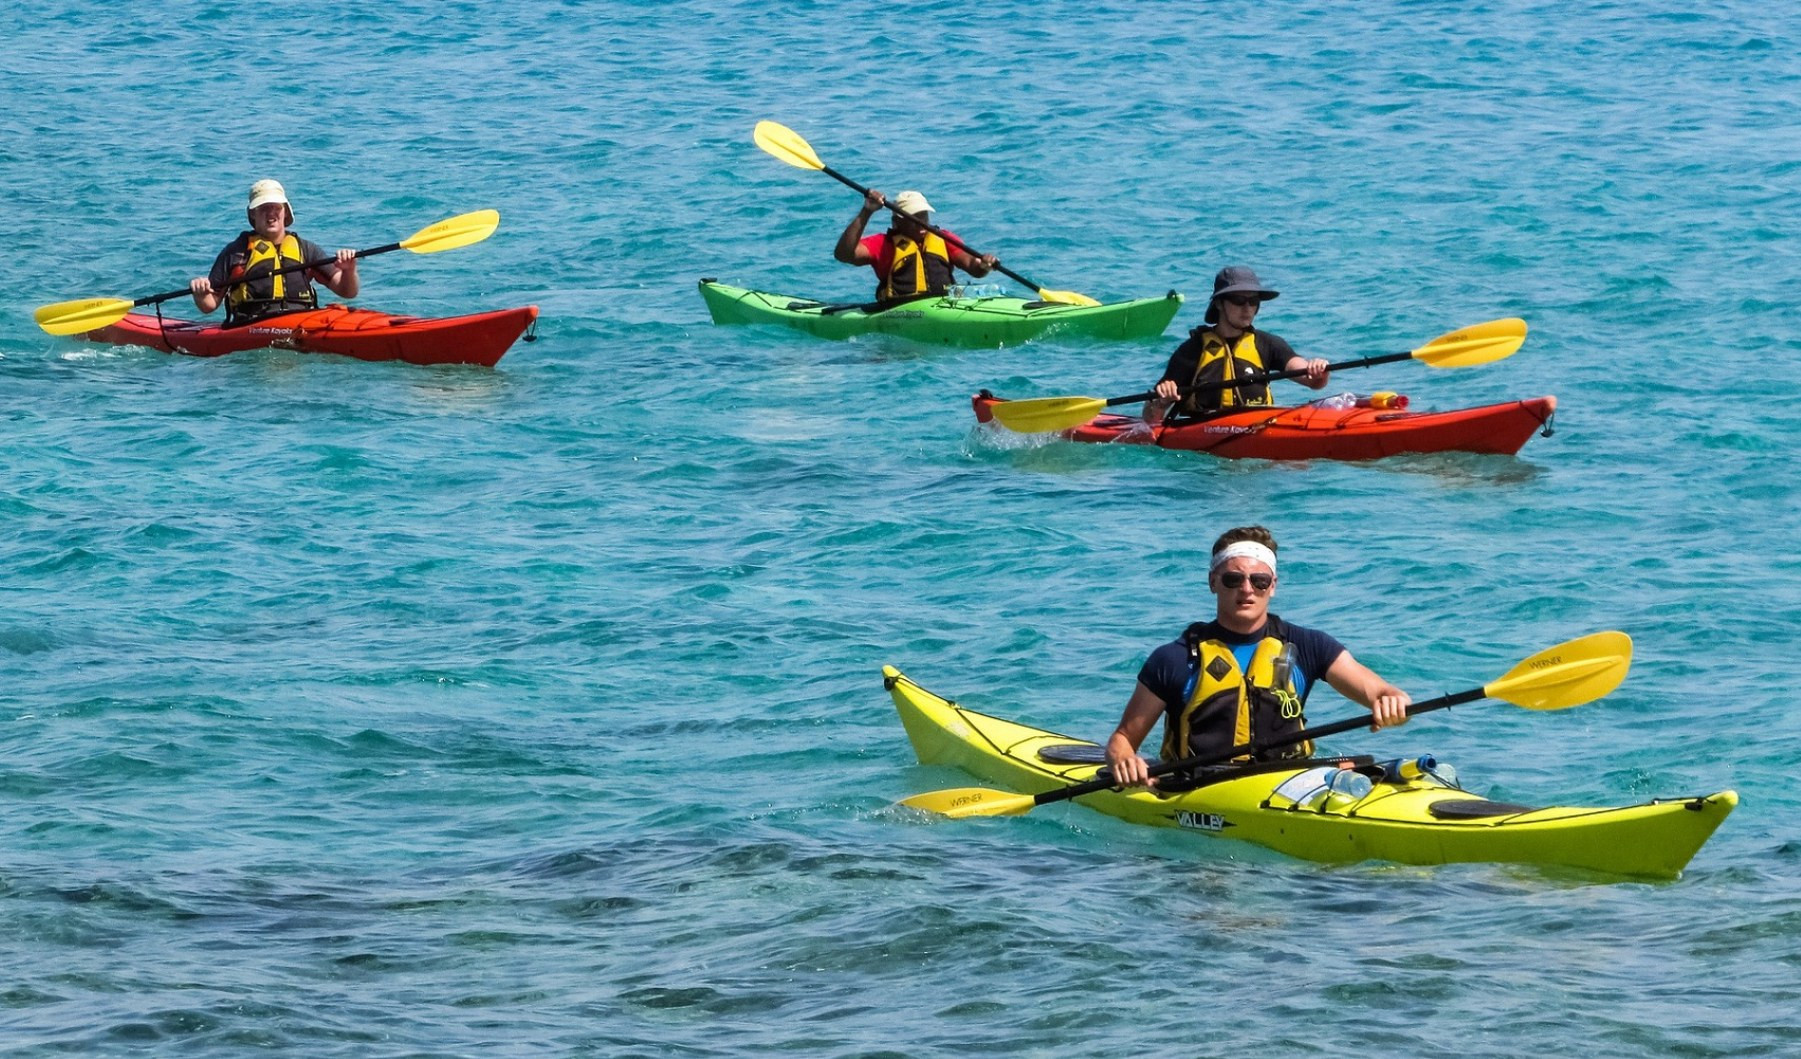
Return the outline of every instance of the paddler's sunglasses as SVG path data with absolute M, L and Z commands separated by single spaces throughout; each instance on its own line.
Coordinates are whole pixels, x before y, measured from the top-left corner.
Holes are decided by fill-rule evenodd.
M 1249 307 L 1259 305 L 1262 299 L 1255 295 L 1229 295 L 1222 298 L 1225 302 L 1238 307 Z
M 1242 586 L 1248 578 L 1254 590 L 1260 593 L 1268 591 L 1274 583 L 1273 575 L 1262 573 L 1247 574 L 1234 571 L 1228 571 L 1218 575 L 1221 585 L 1228 589 L 1236 590 Z

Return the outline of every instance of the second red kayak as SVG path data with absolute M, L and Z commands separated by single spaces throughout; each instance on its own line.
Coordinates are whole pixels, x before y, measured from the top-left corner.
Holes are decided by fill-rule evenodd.
M 429 318 L 397 315 L 340 305 L 326 307 L 272 316 L 245 326 L 227 328 L 218 324 L 159 318 L 153 315 L 131 313 L 118 322 L 84 335 L 91 341 L 123 345 L 139 345 L 192 356 L 209 357 L 255 349 L 276 348 L 309 353 L 337 354 L 370 361 L 400 361 L 424 365 L 468 364 L 492 367 L 537 319 L 536 305 L 457 317 Z
M 1420 412 L 1361 407 L 1340 408 L 1311 405 L 1242 409 L 1169 425 L 1151 425 L 1140 417 L 1102 414 L 1085 424 L 1060 432 L 1062 437 L 1077 442 L 1141 444 L 1177 450 L 1202 451 L 1229 458 L 1371 460 L 1404 453 L 1467 452 L 1515 455 L 1536 431 L 1549 436 L 1557 398 L 1543 397 L 1441 412 Z M 992 422 L 992 406 L 1003 401 L 984 390 L 971 399 L 978 422 Z

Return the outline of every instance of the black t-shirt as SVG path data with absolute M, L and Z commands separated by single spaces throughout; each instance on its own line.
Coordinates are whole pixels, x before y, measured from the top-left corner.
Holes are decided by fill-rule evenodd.
M 1200 359 L 1202 344 L 1201 335 L 1211 328 L 1195 328 L 1190 335 L 1173 353 L 1160 380 L 1171 380 L 1181 387 L 1186 387 L 1193 383 Z M 1296 356 L 1289 343 L 1274 333 L 1252 328 L 1249 333 L 1255 333 L 1257 347 L 1266 372 L 1279 372 L 1286 369 L 1289 361 Z
M 1248 635 L 1234 632 L 1214 621 L 1203 624 L 1197 631 L 1199 640 L 1218 640 L 1232 649 L 1242 671 L 1246 668 L 1257 643 L 1270 635 L 1294 644 L 1297 665 L 1294 679 L 1297 694 L 1305 701 L 1312 688 L 1346 649 L 1341 643 L 1327 633 L 1286 622 L 1272 614 L 1263 627 Z M 1186 701 L 1193 675 L 1188 645 L 1182 638 L 1154 649 L 1138 673 L 1138 681 L 1163 701 L 1167 709 L 1179 709 Z

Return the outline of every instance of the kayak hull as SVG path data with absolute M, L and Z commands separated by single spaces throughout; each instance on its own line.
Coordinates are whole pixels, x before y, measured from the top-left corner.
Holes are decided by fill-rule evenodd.
M 779 325 L 836 341 L 871 334 L 892 335 L 927 344 L 965 348 L 993 348 L 1016 345 L 1035 339 L 1068 337 L 1101 340 L 1129 340 L 1158 337 L 1164 332 L 1182 304 L 1183 296 L 1173 291 L 1162 297 L 1095 306 L 1076 306 L 1006 297 L 942 297 L 918 299 L 875 311 L 873 305 L 833 305 L 807 299 L 737 288 L 702 279 L 699 287 L 715 325 Z
M 1362 407 L 1330 408 L 1314 405 L 1244 409 L 1176 425 L 1149 424 L 1140 417 L 1102 414 L 1088 423 L 1060 432 L 1060 437 L 1077 442 L 1152 445 L 1166 449 L 1207 452 L 1222 457 L 1279 460 L 1327 459 L 1362 461 L 1409 453 L 1464 452 L 1515 455 L 1534 433 L 1551 434 L 1557 398 L 1548 396 L 1436 413 Z M 993 421 L 993 406 L 1004 401 L 983 390 L 971 399 L 976 417 L 982 423 Z
M 1098 792 L 1075 799 L 1085 806 L 1137 824 L 1185 829 L 1211 838 L 1250 842 L 1305 860 L 1334 863 L 1378 860 L 1412 864 L 1496 862 L 1585 869 L 1618 875 L 1675 878 L 1739 801 L 1734 791 L 1613 808 L 1500 806 L 1431 779 L 1377 783 L 1370 794 L 1346 806 L 1296 804 L 1277 790 L 1308 769 L 1287 768 L 1244 775 L 1169 796 L 1143 789 Z M 951 766 L 1020 793 L 1039 794 L 1093 779 L 1099 765 L 1049 763 L 1039 757 L 1041 747 L 1099 747 L 1095 744 L 968 710 L 919 687 L 892 667 L 884 667 L 885 682 L 921 763 Z M 1457 803 L 1491 815 L 1459 814 L 1445 803 Z
M 396 315 L 341 305 L 332 306 L 272 316 L 245 326 L 226 328 L 214 323 L 175 320 L 135 313 L 84 336 L 91 341 L 124 345 L 139 345 L 184 355 L 210 357 L 256 349 L 278 348 L 307 353 L 334 354 L 370 361 L 400 361 L 424 365 L 468 364 L 492 367 L 538 317 L 536 305 L 457 317 L 429 318 Z

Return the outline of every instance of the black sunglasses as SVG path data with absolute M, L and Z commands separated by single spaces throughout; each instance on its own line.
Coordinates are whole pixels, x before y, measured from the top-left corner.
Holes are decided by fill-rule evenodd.
M 1235 571 L 1229 571 L 1218 574 L 1221 585 L 1226 588 L 1235 590 L 1243 586 L 1247 578 L 1258 593 L 1268 591 L 1274 583 L 1274 576 L 1270 574 L 1260 573 L 1247 574 Z
M 1228 295 L 1221 299 L 1234 306 L 1245 307 L 1259 305 L 1262 299 L 1255 295 Z

